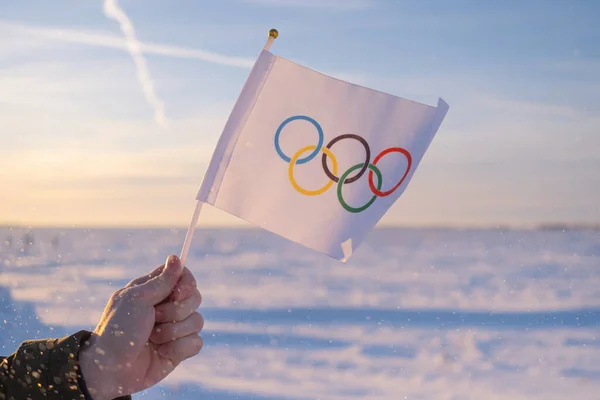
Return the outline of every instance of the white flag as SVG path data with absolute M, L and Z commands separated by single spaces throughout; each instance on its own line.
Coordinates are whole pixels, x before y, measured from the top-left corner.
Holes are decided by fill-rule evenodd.
M 338 80 L 262 50 L 227 121 L 196 199 L 207 203 L 281 236 L 340 260 L 347 260 L 368 233 L 404 191 L 447 112 L 449 106 L 440 98 L 436 108 Z

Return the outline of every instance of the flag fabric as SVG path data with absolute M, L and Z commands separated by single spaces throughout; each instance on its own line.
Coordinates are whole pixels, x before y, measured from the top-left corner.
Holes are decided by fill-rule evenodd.
M 405 190 L 448 110 L 448 105 L 440 98 L 436 107 L 401 98 L 336 79 L 263 50 L 257 59 L 227 121 L 198 193 L 197 200 L 214 206 L 264 229 L 339 260 L 347 260 L 369 232 Z

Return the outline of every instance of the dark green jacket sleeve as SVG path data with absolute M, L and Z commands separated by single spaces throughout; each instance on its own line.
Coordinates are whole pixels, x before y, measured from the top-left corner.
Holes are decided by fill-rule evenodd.
M 93 400 L 87 392 L 83 378 L 79 373 L 78 360 L 79 350 L 82 343 L 90 336 L 90 332 L 81 331 L 69 336 L 58 339 L 47 339 L 27 341 L 21 344 L 15 353 L 7 357 L 0 357 L 0 400 Z M 124 400 L 131 400 L 130 396 L 118 398 Z

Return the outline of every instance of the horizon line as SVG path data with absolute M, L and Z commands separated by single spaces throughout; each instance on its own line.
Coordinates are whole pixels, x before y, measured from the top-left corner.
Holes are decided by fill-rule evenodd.
M 383 223 L 375 226 L 373 229 L 442 229 L 465 230 L 600 230 L 600 222 L 585 223 L 575 222 L 547 222 L 543 223 L 520 224 L 510 223 L 470 224 L 399 224 Z M 109 230 L 126 230 L 130 229 L 137 230 L 145 229 L 172 230 L 187 230 L 189 226 L 182 224 L 89 224 L 84 223 L 80 224 L 32 224 L 0 222 L 0 229 L 72 229 Z M 219 224 L 199 225 L 195 228 L 197 231 L 208 230 L 265 230 L 265 229 L 247 222 L 238 224 Z

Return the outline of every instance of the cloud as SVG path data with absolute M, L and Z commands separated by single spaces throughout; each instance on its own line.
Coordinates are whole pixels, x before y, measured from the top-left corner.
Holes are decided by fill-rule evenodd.
M 156 94 L 153 81 L 145 59 L 143 56 L 140 45 L 136 37 L 135 30 L 131 21 L 126 14 L 118 5 L 117 0 L 106 0 L 104 3 L 104 12 L 107 17 L 116 21 L 119 25 L 124 35 L 127 48 L 136 66 L 137 76 L 147 102 L 154 108 L 154 119 L 160 127 L 168 127 L 168 121 L 165 114 L 164 103 Z
M 241 0 L 244 2 L 263 6 L 286 7 L 313 8 L 325 8 L 343 10 L 360 10 L 372 7 L 375 2 L 372 0 Z
M 26 36 L 35 38 L 41 41 L 52 41 L 81 44 L 117 49 L 127 51 L 127 44 L 125 40 L 110 33 L 99 31 L 88 31 L 76 29 L 32 26 L 24 24 L 4 21 L 0 21 L 0 29 L 14 34 L 17 33 Z M 138 42 L 140 51 L 145 54 L 149 54 L 168 57 L 200 60 L 215 64 L 247 69 L 251 68 L 255 61 L 253 58 L 235 57 L 198 49 L 152 43 Z

